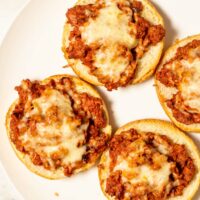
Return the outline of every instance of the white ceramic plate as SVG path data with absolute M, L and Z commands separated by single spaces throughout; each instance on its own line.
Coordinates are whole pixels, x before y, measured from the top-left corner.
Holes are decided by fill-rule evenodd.
M 61 73 L 73 73 L 70 69 L 61 68 L 66 64 L 61 51 L 61 38 L 65 17 L 66 10 L 76 2 L 72 0 L 32 0 L 15 20 L 1 47 L 0 52 L 0 131 L 1 135 L 0 144 L 0 158 L 10 178 L 25 200 L 52 200 L 56 199 L 71 200 L 101 200 L 105 199 L 102 193 L 98 182 L 97 169 L 96 167 L 88 171 L 64 180 L 52 181 L 44 179 L 30 172 L 18 159 L 15 155 L 9 143 L 4 125 L 6 112 L 9 106 L 17 96 L 14 90 L 14 86 L 20 83 L 21 80 L 26 78 L 35 79 L 42 79 L 48 76 Z M 109 108 L 111 121 L 114 131 L 118 127 L 130 121 L 145 118 L 153 118 L 168 119 L 161 107 L 157 98 L 152 79 L 137 86 L 130 86 L 125 89 L 119 89 L 118 91 L 108 92 L 102 88 L 98 88 L 105 99 Z M 200 1 L 196 0 L 185 1 L 181 0 L 154 0 L 154 3 L 164 17 L 167 31 L 167 41 L 166 46 L 169 46 L 176 38 L 185 37 L 189 35 L 200 33 L 199 21 L 200 17 L 199 6 L 200 8 Z M 197 145 L 200 147 L 200 135 L 194 134 L 189 135 L 195 139 Z M 196 200 L 200 198 L 200 194 L 196 194 Z M 55 193 L 59 194 L 58 198 Z

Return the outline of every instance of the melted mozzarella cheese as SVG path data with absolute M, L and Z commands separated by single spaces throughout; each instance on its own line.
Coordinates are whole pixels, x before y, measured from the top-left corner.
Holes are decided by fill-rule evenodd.
M 49 108 L 53 105 L 57 106 L 58 107 L 60 112 L 69 114 L 68 115 L 68 116 L 73 115 L 72 112 L 71 103 L 69 98 L 68 97 L 61 94 L 60 93 L 59 91 L 55 90 L 46 90 L 43 96 L 33 101 L 33 105 L 35 102 L 41 109 L 43 115 L 45 115 L 46 112 L 48 108 Z
M 126 182 L 127 181 L 131 182 L 133 184 L 142 183 L 146 183 L 152 187 L 156 187 L 156 190 L 161 190 L 164 186 L 168 184 L 169 176 L 171 173 L 171 164 L 167 162 L 167 158 L 165 161 L 161 161 L 163 162 L 161 168 L 157 170 L 153 170 L 150 166 L 146 164 L 137 166 L 130 166 L 129 164 L 130 158 L 133 159 L 137 160 L 139 154 L 143 152 L 147 147 L 144 141 L 140 140 L 136 140 L 135 142 L 131 144 L 131 148 L 135 149 L 133 150 L 135 151 L 130 152 L 128 157 L 129 158 L 125 159 L 120 156 L 119 156 L 117 160 L 117 164 L 114 169 L 115 171 L 118 170 L 122 170 L 124 174 L 128 174 L 129 178 L 123 176 L 123 180 Z
M 127 49 L 135 48 L 138 42 L 135 35 L 136 30 L 135 25 L 131 23 L 132 19 L 132 11 L 125 13 L 119 9 L 117 5 L 117 1 L 108 1 L 106 6 L 99 10 L 99 14 L 98 14 L 97 18 L 91 19 L 81 28 L 82 38 L 86 44 L 90 45 L 93 44 L 97 45 L 99 47 L 96 51 L 94 61 L 94 66 L 98 67 L 98 72 L 104 75 L 108 75 L 114 79 L 114 81 L 118 81 L 120 75 L 126 68 L 130 63 L 130 57 L 126 55 L 125 56 Z
M 97 42 L 101 44 L 105 43 L 119 43 L 129 48 L 129 49 L 133 48 L 137 45 L 137 41 L 135 35 L 134 36 L 135 29 L 134 25 L 130 23 L 132 19 L 132 13 L 128 14 L 126 14 L 123 12 L 118 8 L 116 3 L 110 2 L 110 4 L 106 6 L 106 7 L 99 10 L 99 12 L 98 17 L 94 19 L 90 19 L 88 23 L 81 29 L 82 35 L 83 40 L 88 44 L 96 43 Z
M 67 164 L 72 163 L 76 161 L 82 160 L 82 157 L 86 150 L 85 146 L 78 147 L 77 144 L 85 139 L 84 133 L 88 127 L 88 123 L 82 124 L 84 125 L 79 126 L 76 121 L 70 120 L 74 115 L 72 110 L 71 103 L 68 97 L 63 95 L 59 92 L 55 90 L 47 90 L 43 96 L 37 99 L 33 100 L 33 105 L 38 105 L 27 115 L 29 116 L 37 114 L 41 115 L 45 118 L 46 111 L 53 106 L 57 106 L 60 117 L 59 121 L 51 124 L 47 124 L 43 122 L 37 124 L 36 128 L 37 128 L 37 136 L 32 136 L 28 133 L 23 134 L 20 139 L 27 145 L 31 148 L 35 149 L 39 153 L 44 153 L 47 155 L 47 159 L 51 162 L 51 155 L 55 152 L 62 155 L 63 150 L 66 154 L 62 159 L 63 164 Z
M 143 183 L 145 182 L 146 183 L 151 186 L 156 188 L 158 190 L 163 188 L 163 186 L 167 185 L 169 180 L 169 175 L 171 174 L 170 167 L 171 169 L 171 164 L 167 162 L 163 162 L 162 166 L 161 168 L 157 170 L 153 170 L 150 166 L 146 165 L 142 165 L 137 167 L 130 167 L 128 166 L 128 162 L 124 160 L 123 159 L 120 163 L 119 161 L 117 165 L 116 165 L 114 170 L 122 170 L 124 174 L 126 173 L 130 175 L 131 178 L 127 180 L 127 178 L 123 176 L 123 180 L 131 182 L 132 184 Z
M 94 66 L 96 66 L 100 72 L 101 74 L 108 75 L 115 78 L 115 79 L 119 79 L 120 77 L 119 75 L 124 72 L 124 71 L 126 68 L 130 63 L 129 58 L 125 57 L 123 54 L 123 49 L 119 48 L 118 46 L 113 44 L 113 45 L 108 46 L 106 49 L 102 49 L 105 47 L 102 47 L 96 52 Z M 113 50 L 114 49 L 116 50 Z
M 140 181 L 146 181 L 150 184 L 149 185 L 156 187 L 156 189 L 162 188 L 162 187 L 168 183 L 170 172 L 171 174 L 170 167 L 170 163 L 165 162 L 164 164 L 163 162 L 161 169 L 157 170 L 152 170 L 149 166 L 145 165 L 141 166 L 138 170 L 140 173 L 139 172 L 139 177 L 136 179 L 134 181 L 138 179 Z
M 198 58 L 192 62 L 192 63 L 188 61 L 183 61 L 182 64 L 185 68 L 186 73 L 184 78 L 183 76 L 182 79 L 183 77 L 183 82 L 182 82 L 180 87 L 182 92 L 182 96 L 184 100 L 185 105 L 189 106 L 191 108 L 191 112 L 192 111 L 200 112 L 200 72 L 200 59 Z

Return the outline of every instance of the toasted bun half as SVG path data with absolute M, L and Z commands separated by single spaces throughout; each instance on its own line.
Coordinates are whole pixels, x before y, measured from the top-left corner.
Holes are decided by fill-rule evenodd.
M 32 81 L 28 80 L 22 81 L 22 84 L 16 88 L 19 94 L 19 98 L 12 104 L 7 113 L 6 120 L 6 127 L 8 136 L 11 144 L 17 156 L 26 166 L 31 171 L 38 175 L 48 179 L 61 179 L 91 168 L 96 162 L 103 151 L 104 147 L 109 139 L 111 134 L 111 127 L 109 124 L 109 118 L 105 103 L 104 102 L 96 90 L 88 84 L 81 80 L 73 76 L 64 74 L 49 77 L 42 81 Z M 81 104 L 75 101 L 81 101 L 85 98 L 84 105 L 89 104 L 94 109 L 98 108 L 102 112 L 102 116 L 92 112 L 93 117 L 101 117 L 105 120 L 103 125 L 96 126 L 96 121 L 90 116 L 88 119 L 88 112 L 81 107 L 77 109 L 83 114 L 82 118 L 73 112 L 74 107 Z M 91 134 L 90 129 L 90 122 L 86 122 L 89 120 L 93 121 L 94 125 L 93 126 L 99 133 L 99 137 L 94 137 L 92 140 L 89 135 L 86 142 L 86 135 Z M 26 91 L 28 95 L 24 108 L 24 114 L 18 119 L 20 114 L 17 108 L 22 101 L 21 97 L 25 99 Z M 38 96 L 30 98 L 30 89 L 35 96 L 37 92 L 43 91 Z M 93 147 L 100 149 L 96 153 L 88 150 Z M 28 123 L 26 129 L 22 131 L 23 123 Z M 32 108 L 30 114 L 28 111 L 28 107 L 31 103 Z M 81 96 L 82 100 L 76 97 L 82 94 L 88 94 L 85 96 Z M 74 106 L 72 110 L 72 106 L 70 98 L 72 97 Z M 15 133 L 15 128 L 12 127 L 18 127 L 18 133 Z M 100 139 L 102 143 L 98 147 Z M 95 108 L 96 105 L 100 107 Z
M 101 188 L 104 194 L 109 200 L 128 199 L 155 199 L 188 200 L 192 199 L 199 187 L 200 181 L 200 157 L 199 150 L 191 139 L 172 124 L 166 121 L 154 119 L 145 119 L 128 123 L 117 130 L 110 142 L 108 149 L 103 154 L 98 167 L 99 173 L 99 177 Z M 182 178 L 178 179 L 174 170 L 181 162 L 182 158 L 184 160 L 186 165 L 180 165 L 181 175 Z M 190 174 L 189 182 L 183 188 L 180 184 L 184 182 L 185 174 Z M 186 166 L 190 159 L 190 167 Z
M 163 108 L 166 113 L 176 126 L 185 131 L 192 132 L 200 132 L 200 108 L 199 104 L 200 100 L 199 96 L 200 76 L 199 66 L 200 60 L 199 61 L 200 43 L 200 35 L 196 35 L 180 40 L 176 41 L 166 52 L 158 68 L 157 72 L 155 76 L 155 82 L 157 94 L 160 102 Z M 165 71 L 167 68 L 168 72 Z
M 145 47 L 141 45 L 145 39 L 137 38 L 136 33 L 142 25 L 136 25 L 136 23 L 129 25 L 133 14 L 130 8 L 124 8 L 119 6 L 122 4 L 130 4 L 129 0 L 120 1 L 116 0 L 115 1 L 103 0 L 104 7 L 99 9 L 96 16 L 89 20 L 84 24 L 78 25 L 83 43 L 89 46 L 97 46 L 91 48 L 95 49 L 92 54 L 92 58 L 88 68 L 88 58 L 86 62 L 81 56 L 76 54 L 77 50 L 84 51 L 83 45 L 76 43 L 76 46 L 81 46 L 76 49 L 69 43 L 75 40 L 72 35 L 78 34 L 73 32 L 74 28 L 70 19 L 73 18 L 80 19 L 75 15 L 75 11 L 70 9 L 67 13 L 68 19 L 65 24 L 63 33 L 62 48 L 64 55 L 68 62 L 68 63 L 79 77 L 90 83 L 98 86 L 103 85 L 109 89 L 109 90 L 116 89 L 121 86 L 125 86 L 128 84 L 134 84 L 142 82 L 149 78 L 153 74 L 162 54 L 164 43 L 164 30 L 153 30 L 155 35 L 153 35 L 154 39 L 160 37 L 155 34 L 161 34 L 161 39 L 153 44 L 150 43 Z M 135 12 L 135 15 L 142 17 L 153 26 L 159 25 L 164 28 L 163 19 L 153 5 L 147 0 L 137 0 L 135 4 L 141 3 L 143 10 Z M 85 6 L 89 4 L 98 5 L 98 1 L 92 0 L 78 0 L 75 7 L 78 6 Z M 137 58 L 131 58 L 133 61 L 127 60 L 134 55 L 130 52 L 136 51 Z M 132 67 L 128 67 L 126 63 L 131 63 Z M 82 57 L 86 57 L 86 53 L 83 53 Z M 132 33 L 126 32 L 131 30 Z M 148 50 L 143 51 L 144 48 Z

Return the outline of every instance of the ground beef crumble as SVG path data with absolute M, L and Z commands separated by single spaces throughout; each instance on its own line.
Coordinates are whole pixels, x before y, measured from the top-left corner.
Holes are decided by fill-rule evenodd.
M 98 9 L 99 9 L 103 6 L 96 6 L 92 4 L 87 4 L 89 5 L 76 5 L 75 7 L 71 8 L 67 11 L 66 16 L 68 20 L 69 23 L 73 26 L 78 26 L 82 25 L 86 22 L 87 22 L 90 17 L 93 18 L 95 18 L 98 14 Z
M 171 70 L 166 68 L 162 68 L 164 69 L 159 70 L 156 75 L 156 79 L 160 81 L 163 84 L 168 87 L 175 87 L 177 86 L 179 82 L 179 77 Z
M 182 106 L 184 102 L 183 97 L 182 99 L 181 94 L 179 91 L 177 94 L 173 95 L 172 99 L 166 101 L 167 106 L 172 110 L 172 113 L 176 120 L 187 125 L 189 125 L 195 123 L 200 123 L 200 114 L 198 113 L 191 113 L 187 111 L 187 107 L 186 105 L 184 109 L 181 109 Z M 190 109 L 189 106 L 188 109 Z
M 137 12 L 141 12 L 143 9 L 143 4 L 139 1 L 133 1 L 132 4 L 133 9 Z
M 124 188 L 125 190 L 123 183 L 122 185 L 122 181 L 121 177 L 122 173 L 121 171 L 116 171 L 112 173 L 107 180 L 106 185 L 106 193 L 107 193 L 111 196 L 115 196 L 117 200 L 122 200 L 124 196 Z
M 134 141 L 139 138 L 139 136 L 137 132 L 133 129 L 131 129 L 125 134 L 121 134 L 114 136 L 109 145 L 109 152 L 112 159 L 111 162 L 110 166 L 110 170 L 114 170 L 113 169 L 116 163 L 118 155 L 122 154 L 124 152 L 126 153 L 128 149 L 130 144 Z
M 153 25 L 155 26 L 151 26 L 148 31 L 147 37 L 149 38 L 151 44 L 155 45 L 163 39 L 165 35 L 165 31 L 161 25 Z
M 200 40 L 193 40 L 193 41 L 184 46 L 178 48 L 176 54 L 174 58 L 171 59 L 175 60 L 179 59 L 178 60 L 184 59 L 187 60 L 189 55 L 189 51 L 190 49 L 194 49 L 200 46 Z

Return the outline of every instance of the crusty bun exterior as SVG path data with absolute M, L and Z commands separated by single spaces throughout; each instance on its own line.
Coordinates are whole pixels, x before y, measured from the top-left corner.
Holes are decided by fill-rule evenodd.
M 10 107 L 7 113 L 6 118 L 6 126 L 8 137 L 13 148 L 17 156 L 25 165 L 29 170 L 38 175 L 45 178 L 50 179 L 61 179 L 66 178 L 66 176 L 63 172 L 63 169 L 59 168 L 54 171 L 48 170 L 41 166 L 34 165 L 30 158 L 30 156 L 18 150 L 11 140 L 10 135 L 10 123 L 11 115 L 14 109 L 18 102 L 18 100 L 16 100 Z M 108 112 L 106 106 L 104 102 L 96 90 L 91 86 L 78 78 L 77 77 L 65 74 L 61 74 L 63 75 L 55 75 L 47 78 L 40 82 L 44 83 L 48 83 L 51 80 L 59 80 L 63 78 L 70 78 L 75 85 L 78 92 L 85 92 L 90 95 L 101 99 L 103 103 L 103 108 L 106 120 L 106 125 L 103 129 L 102 131 L 104 131 L 110 138 L 111 134 L 111 127 L 109 124 L 109 119 Z M 85 165 L 80 168 L 75 170 L 73 173 L 74 174 L 84 171 L 90 168 L 97 163 L 95 161 L 91 163 L 86 163 Z
M 154 82 L 155 80 L 156 91 L 161 105 L 165 112 L 174 124 L 181 129 L 188 132 L 200 132 L 200 123 L 186 124 L 179 122 L 173 115 L 172 111 L 167 105 L 166 100 L 167 100 L 173 97 L 173 96 L 177 91 L 177 90 L 171 87 L 167 87 L 158 80 L 157 79 L 155 74 Z M 176 42 L 165 52 L 164 56 L 161 61 L 157 70 L 158 73 L 161 68 L 162 70 L 163 65 L 166 63 L 175 56 L 176 53 L 178 48 L 181 47 L 182 47 L 195 40 L 200 40 L 200 35 L 194 35 L 196 36 L 191 36 L 181 40 L 176 40 Z
M 164 45 L 164 37 L 162 40 L 155 45 L 151 45 L 141 58 L 137 61 L 138 63 L 135 72 L 134 76 L 130 82 L 130 84 L 135 84 L 140 83 L 148 79 L 154 73 L 162 54 Z M 89 68 L 83 64 L 80 60 L 74 59 L 69 59 L 69 56 L 67 52 L 66 53 L 66 48 L 69 44 L 69 39 L 70 33 L 73 28 L 72 27 L 69 23 L 65 23 L 64 27 L 62 43 L 62 49 L 64 53 L 64 55 L 69 65 L 78 76 L 82 79 L 94 85 L 99 86 L 106 86 L 101 82 L 99 81 L 97 77 L 93 75 L 89 72 Z M 143 10 L 141 16 L 145 19 L 149 21 L 152 25 L 162 25 L 164 28 L 164 22 L 162 17 L 151 3 L 149 0 L 137 0 L 137 1 L 142 3 L 143 5 Z M 93 0 L 77 0 L 79 1 L 75 4 L 78 5 L 87 5 L 85 4 L 96 2 Z
M 118 129 L 114 135 L 114 136 L 117 135 L 122 134 L 127 131 L 133 129 L 137 131 L 141 134 L 149 133 L 153 133 L 157 135 L 167 136 L 171 141 L 177 144 L 184 145 L 188 151 L 190 157 L 192 158 L 196 168 L 196 173 L 192 180 L 186 188 L 184 188 L 183 193 L 181 196 L 172 197 L 167 199 L 174 200 L 191 200 L 194 196 L 199 188 L 200 182 L 200 155 L 199 150 L 191 138 L 189 137 L 175 126 L 171 123 L 166 121 L 155 119 L 142 119 L 144 120 L 139 120 L 131 122 L 125 125 Z M 107 179 L 109 172 L 110 174 L 108 167 L 107 168 L 110 158 L 107 156 L 109 155 L 108 150 L 102 154 L 99 166 L 99 177 L 101 188 L 104 194 L 107 198 L 109 200 L 116 200 L 116 198 L 107 194 L 106 191 L 106 185 L 105 180 Z

